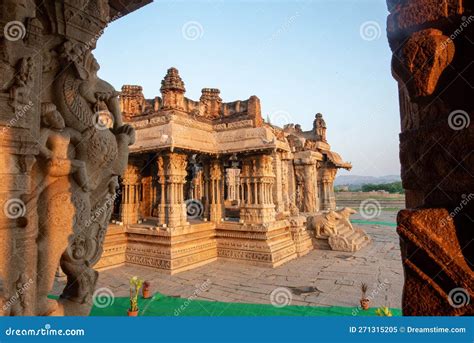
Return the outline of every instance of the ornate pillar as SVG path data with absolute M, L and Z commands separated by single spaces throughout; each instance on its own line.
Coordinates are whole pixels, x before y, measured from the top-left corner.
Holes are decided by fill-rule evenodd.
M 212 160 L 210 168 L 210 220 L 217 223 L 221 221 L 223 217 L 223 203 L 224 205 L 223 196 L 223 172 L 221 162 L 218 160 Z
M 140 205 L 139 200 L 139 187 L 141 180 L 140 174 L 138 165 L 129 164 L 125 173 L 123 177 L 123 187 L 121 209 L 122 221 L 125 225 L 136 224 L 139 219 L 139 209 Z
M 112 86 L 97 76 L 99 66 L 92 53 L 104 29 L 111 21 L 130 12 L 126 7 L 113 1 L 90 1 L 79 5 L 73 1 L 46 0 L 41 2 L 5 0 L 0 2 L 0 208 L 0 277 L 0 315 L 89 315 L 98 273 L 92 268 L 101 256 L 103 240 L 113 209 L 119 177 L 127 167 L 128 146 L 134 143 L 134 129 L 122 124 L 118 95 Z M 67 276 L 67 284 L 59 301 L 48 299 L 59 264 Z M 144 5 L 143 0 L 128 8 L 136 9 Z M 112 124 L 113 130 L 104 124 L 105 120 Z M 14 304 L 7 304 L 15 296 Z
M 292 163 L 292 159 L 289 157 L 289 153 L 284 153 L 286 154 L 282 154 L 281 169 L 281 181 L 282 185 L 281 189 L 283 206 L 283 212 L 290 212 L 290 204 L 292 200 L 290 189 L 290 182 L 289 178 L 290 168 L 289 164 Z
M 153 189 L 152 176 L 146 176 L 148 177 L 143 177 L 141 183 L 141 191 L 142 199 L 140 209 L 140 216 L 143 218 L 150 217 L 152 214 L 153 198 Z
M 323 167 L 320 171 L 321 179 L 320 177 L 321 182 L 320 182 L 322 190 L 321 209 L 324 210 L 336 210 L 336 205 L 334 189 L 334 181 L 337 170 L 336 168 L 327 167 Z
M 275 221 L 275 206 L 273 202 L 273 187 L 275 179 L 275 175 L 273 171 L 273 158 L 268 155 L 247 156 L 242 162 L 241 184 L 246 186 L 246 201 L 242 204 L 240 212 L 240 217 L 243 222 L 249 224 L 261 224 Z
M 282 153 L 276 152 L 272 154 L 273 158 L 273 170 L 275 177 L 275 181 L 273 185 L 273 201 L 276 207 L 276 213 L 284 212 L 285 210 L 284 202 L 283 197 L 283 177 L 284 179 L 283 173 L 284 171 L 282 166 L 286 163 L 282 161 L 281 154 Z
M 170 152 L 164 154 L 163 159 L 166 185 L 165 183 L 166 202 L 165 205 L 166 219 L 167 225 L 171 228 L 187 224 L 186 207 L 184 200 L 184 184 L 186 181 L 187 172 L 186 170 L 188 158 L 186 154 Z
M 157 157 L 157 171 L 159 198 L 159 202 L 157 206 L 158 216 L 158 222 L 162 225 L 167 224 L 166 215 L 166 203 L 167 199 L 166 192 L 166 179 L 164 165 L 164 160 L 162 156 Z
M 303 151 L 295 154 L 295 161 L 294 159 L 297 185 L 297 205 L 301 212 L 313 213 L 319 210 L 318 201 L 319 203 L 318 188 L 318 182 L 317 165 L 318 161 L 322 159 L 322 155 L 319 153 L 311 151 Z
M 211 189 L 210 168 L 210 162 L 206 160 L 206 161 L 203 166 L 204 189 L 204 211 L 203 218 L 207 220 L 211 219 L 210 218 L 210 198 L 211 194 L 210 187 Z

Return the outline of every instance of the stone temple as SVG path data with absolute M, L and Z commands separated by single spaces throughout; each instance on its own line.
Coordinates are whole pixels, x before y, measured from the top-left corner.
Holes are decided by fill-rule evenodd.
M 356 251 L 369 242 L 370 238 L 361 230 L 353 228 L 347 218 L 353 211 L 346 209 L 336 211 L 333 184 L 338 168 L 351 169 L 351 164 L 343 161 L 331 148 L 326 139 L 326 124 L 321 114 L 316 114 L 312 130 L 303 131 L 299 125 L 289 124 L 281 129 L 263 120 L 259 97 L 253 96 L 246 100 L 223 103 L 218 89 L 204 88 L 198 102 L 185 97 L 185 85 L 176 68 L 170 68 L 162 81 L 161 94 L 153 99 L 145 99 L 141 86 L 127 85 L 122 87 L 120 101 L 124 122 L 136 129 L 136 142 L 131 146 L 128 166 L 122 181 L 121 198 L 116 199 L 112 222 L 104 243 L 104 253 L 96 268 L 108 268 L 126 263 L 151 267 L 173 273 L 190 269 L 220 258 L 263 266 L 275 267 L 307 253 L 315 247 L 346 251 Z

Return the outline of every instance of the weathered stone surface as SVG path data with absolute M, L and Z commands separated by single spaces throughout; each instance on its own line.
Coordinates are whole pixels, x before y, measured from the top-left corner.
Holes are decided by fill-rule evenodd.
M 405 272 L 405 284 L 403 304 L 404 313 L 410 315 L 443 315 L 472 314 L 472 306 L 468 304 L 472 294 L 474 254 L 469 246 L 473 239 L 472 222 L 474 215 L 474 177 L 471 172 L 474 168 L 474 126 L 471 122 L 474 117 L 473 97 L 474 91 L 471 81 L 474 76 L 472 65 L 474 50 L 472 43 L 474 16 L 472 2 L 455 0 L 442 2 L 429 0 L 411 1 L 387 1 L 390 12 L 387 31 L 390 45 L 393 51 L 392 68 L 395 77 L 399 83 L 401 120 L 400 153 L 402 181 L 406 192 L 407 207 L 420 210 L 401 212 L 398 218 Z M 460 295 L 455 292 L 461 292 L 465 302 L 460 304 L 452 302 Z
M 0 298 L 9 305 L 0 309 L 0 315 L 88 315 L 97 277 L 93 266 L 100 259 L 103 241 L 112 210 L 118 179 L 127 166 L 128 148 L 134 141 L 134 129 L 128 125 L 123 125 L 119 105 L 118 94 L 111 85 L 97 76 L 99 66 L 91 51 L 104 29 L 119 11 L 121 16 L 132 11 L 114 1 L 44 1 L 36 5 L 34 1 L 15 1 L 7 0 L 0 3 L 0 130 L 0 202 L 3 210 L 0 215 Z M 67 283 L 58 302 L 47 298 L 53 286 L 54 277 L 59 265 L 67 276 Z M 134 10 L 150 1 L 144 0 L 133 3 Z

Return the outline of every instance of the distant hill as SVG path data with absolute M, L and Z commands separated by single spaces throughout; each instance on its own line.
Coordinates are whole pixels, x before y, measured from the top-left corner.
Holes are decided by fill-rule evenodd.
M 337 186 L 361 186 L 365 184 L 384 184 L 401 181 L 400 175 L 389 175 L 378 177 L 370 176 L 348 175 L 342 175 L 336 177 L 334 185 Z

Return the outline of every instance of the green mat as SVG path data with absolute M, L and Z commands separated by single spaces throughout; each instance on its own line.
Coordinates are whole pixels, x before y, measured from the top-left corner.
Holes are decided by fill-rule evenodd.
M 229 303 L 200 300 L 192 300 L 181 298 L 165 296 L 157 293 L 153 298 L 145 299 L 139 298 L 139 316 L 355 316 L 375 316 L 375 308 L 364 311 L 355 307 L 341 307 L 337 306 L 325 307 L 303 306 L 289 306 L 278 308 L 271 305 L 259 304 Z M 118 297 L 114 298 L 112 303 L 112 298 L 101 297 L 96 299 L 92 310 L 90 316 L 127 316 L 127 311 L 129 304 L 129 297 Z M 401 309 L 391 309 L 394 316 L 401 316 Z
M 397 225 L 396 223 L 392 222 L 373 221 L 361 220 L 351 220 L 351 222 L 355 224 L 374 225 L 388 226 L 392 227 L 396 227 Z

